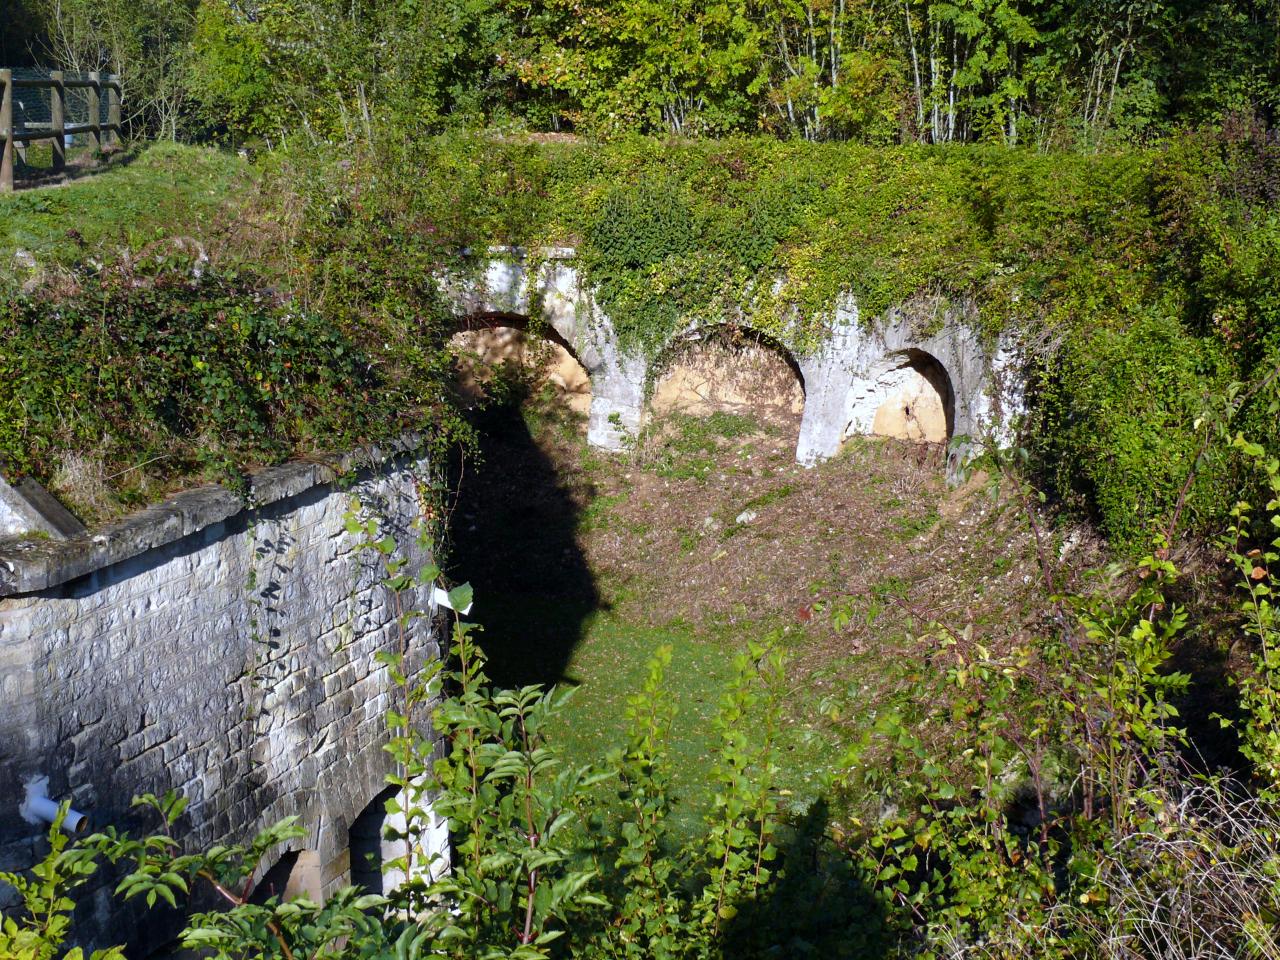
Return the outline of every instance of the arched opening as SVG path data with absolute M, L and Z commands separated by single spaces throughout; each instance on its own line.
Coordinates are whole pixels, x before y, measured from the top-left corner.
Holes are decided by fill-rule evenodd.
M 351 884 L 372 893 L 389 894 L 404 882 L 403 862 L 409 852 L 406 839 L 406 816 L 403 810 L 405 801 L 398 786 L 388 786 L 371 801 L 353 821 L 348 831 Z M 438 879 L 449 869 L 450 845 L 447 820 L 436 815 L 429 805 L 422 819 L 414 818 L 412 875 L 432 880 Z M 397 798 L 402 809 L 394 813 L 387 813 L 387 802 Z M 402 862 L 398 865 L 390 866 L 397 858 Z
M 318 852 L 313 850 L 284 851 L 279 858 L 263 875 L 254 886 L 250 898 L 251 902 L 261 905 L 273 896 L 282 902 L 302 896 L 320 902 L 322 898 L 321 883 L 321 871 Z
M 783 345 L 761 333 L 732 326 L 718 326 L 699 330 L 677 340 L 657 359 L 648 410 L 652 416 L 679 414 L 702 417 L 721 412 L 749 415 L 763 420 L 797 425 L 804 409 L 805 397 L 803 378 L 796 360 Z
M 518 315 L 494 315 L 469 316 L 449 342 L 456 361 L 458 390 L 469 403 L 481 403 L 489 399 L 508 400 L 530 397 L 568 410 L 576 416 L 587 417 L 591 402 L 591 382 L 587 372 L 563 337 L 550 327 L 530 331 L 527 319 Z
M 889 357 L 875 382 L 875 394 L 878 401 L 870 425 L 870 434 L 918 443 L 940 444 L 949 441 L 954 429 L 954 395 L 947 371 L 937 359 L 922 350 L 910 349 Z
M 351 883 L 371 893 L 382 894 L 386 892 L 384 884 L 384 865 L 398 855 L 393 848 L 393 842 L 385 837 L 388 817 L 386 803 L 395 796 L 399 787 L 389 786 L 376 796 L 353 821 L 349 829 Z

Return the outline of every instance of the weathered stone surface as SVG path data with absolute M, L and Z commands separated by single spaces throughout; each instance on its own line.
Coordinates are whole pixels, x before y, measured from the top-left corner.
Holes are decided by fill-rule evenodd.
M 16 488 L 10 485 L 0 476 L 0 538 L 34 534 L 38 537 L 62 539 L 83 530 L 82 526 L 37 483 L 21 484 Z
M 988 344 L 979 337 L 971 308 L 925 299 L 889 310 L 885 315 L 864 323 L 852 298 L 835 305 L 832 331 L 815 352 L 791 357 L 801 371 L 805 397 L 796 461 L 808 466 L 835 455 L 847 435 L 873 433 L 877 411 L 903 386 L 902 378 L 890 375 L 916 357 L 928 358 L 942 369 L 950 388 L 947 473 L 953 482 L 961 477 L 965 463 L 985 442 L 1004 442 L 1023 407 L 1016 352 L 1009 343 Z M 646 413 L 646 389 L 651 368 L 645 358 L 622 350 L 613 323 L 581 281 L 570 248 L 545 249 L 532 259 L 519 249 L 493 249 L 477 274 L 445 276 L 442 283 L 460 315 L 544 320 L 572 349 L 592 381 L 587 442 L 604 449 L 619 450 L 639 429 Z M 749 329 L 739 316 L 725 319 Z M 920 431 L 922 439 L 932 439 L 936 431 Z M 698 334 L 696 328 L 678 334 L 682 338 Z
M 891 311 L 872 324 L 861 323 L 856 304 L 849 299 L 837 308 L 834 331 L 818 353 L 799 360 L 806 386 L 806 405 L 796 460 L 809 465 L 835 455 L 846 436 L 874 433 L 876 414 L 902 385 L 902 378 L 893 375 L 915 357 L 927 358 L 941 367 L 950 388 L 948 477 L 954 481 L 962 473 L 965 461 L 986 442 L 1007 443 L 1010 425 L 1022 412 L 1022 398 L 1016 382 L 1016 354 L 1008 344 L 986 345 L 978 335 L 973 319 L 965 309 L 927 301 Z
M 69 798 L 99 826 L 149 830 L 128 807 L 134 794 L 178 790 L 191 800 L 178 832 L 190 848 L 245 840 L 259 827 L 287 815 L 300 815 L 309 835 L 297 845 L 327 894 L 347 880 L 348 828 L 382 792 L 389 771 L 384 713 L 401 694 L 374 655 L 406 646 L 414 668 L 439 655 L 432 619 L 417 618 L 402 638 L 381 565 L 345 528 L 344 517 L 356 503 L 414 551 L 408 532 L 418 514 L 418 460 L 386 450 L 273 468 L 254 478 L 251 508 L 222 488 L 202 488 L 142 512 L 93 537 L 0 550 L 0 799 L 0 863 L 0 869 L 27 867 L 42 845 L 39 830 L 16 815 L 24 784 L 47 775 L 52 798 Z M 131 939 L 141 950 L 172 934 L 172 925 L 150 922 L 138 927 L 136 913 L 96 889 L 76 927 L 92 945 Z M 350 485 L 333 480 L 361 462 L 378 464 L 356 473 Z M 425 609 L 426 593 L 409 600 Z
M 72 537 L 87 532 L 84 524 L 76 517 L 41 484 L 33 478 L 27 476 L 15 488 L 39 513 L 60 538 Z

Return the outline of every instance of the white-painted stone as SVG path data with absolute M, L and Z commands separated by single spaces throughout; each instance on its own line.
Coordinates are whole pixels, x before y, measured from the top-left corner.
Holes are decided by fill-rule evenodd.
M 426 464 L 394 461 L 368 472 L 349 490 L 314 484 L 257 510 L 247 510 L 47 589 L 4 596 L 0 608 L 0 805 L 0 869 L 21 868 L 40 832 L 16 815 L 24 781 L 47 775 L 51 797 L 73 796 L 98 827 L 155 830 L 129 807 L 135 794 L 181 789 L 191 800 L 177 833 L 189 849 L 247 840 L 259 827 L 293 814 L 314 832 L 309 858 L 322 866 L 325 895 L 344 885 L 347 825 L 382 790 L 390 768 L 384 712 L 402 696 L 375 654 L 401 648 L 393 598 L 381 584 L 383 567 L 344 527 L 344 516 L 355 500 L 407 549 L 416 550 L 410 528 L 419 514 L 417 475 Z M 108 912 L 77 920 L 77 931 L 91 946 L 133 940 L 140 956 L 171 932 L 153 923 L 137 926 L 137 910 L 107 897 Z M 406 640 L 414 669 L 439 655 L 433 622 L 413 619 Z M 421 607 L 426 597 L 406 600 Z
M 984 443 L 1008 443 L 1024 405 L 1017 351 L 1005 340 L 991 347 L 978 336 L 971 307 L 927 298 L 889 310 L 885 315 L 865 322 L 853 297 L 845 296 L 834 306 L 829 332 L 815 351 L 792 351 L 803 378 L 805 402 L 796 452 L 796 461 L 809 466 L 835 455 L 847 435 L 872 433 L 876 411 L 906 382 L 900 372 L 912 357 L 929 357 L 941 367 L 950 383 L 948 477 L 958 480 L 965 464 Z M 530 258 L 517 248 L 491 250 L 479 276 L 448 275 L 441 280 L 461 316 L 537 319 L 548 324 L 572 349 L 592 380 L 588 443 L 609 450 L 624 449 L 643 421 L 649 366 L 643 357 L 622 350 L 611 319 L 600 308 L 572 265 L 573 249 L 555 247 Z M 680 338 L 697 332 L 693 329 L 680 332 Z M 725 318 L 741 325 L 741 318 Z

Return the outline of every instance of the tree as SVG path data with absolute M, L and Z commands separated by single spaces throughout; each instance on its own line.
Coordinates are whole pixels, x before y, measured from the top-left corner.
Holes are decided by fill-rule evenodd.
M 61 69 L 77 72 L 101 71 L 116 74 L 121 82 L 121 98 L 125 123 L 147 134 L 176 139 L 188 92 L 186 73 L 189 42 L 194 29 L 196 0 L 34 0 L 47 27 L 43 45 L 46 58 Z

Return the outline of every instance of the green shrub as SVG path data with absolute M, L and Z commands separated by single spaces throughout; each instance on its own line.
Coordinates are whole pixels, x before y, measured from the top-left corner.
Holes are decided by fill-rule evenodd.
M 1208 412 L 1227 385 L 1229 367 L 1219 346 L 1188 333 L 1172 314 L 1155 308 L 1136 316 L 1124 327 L 1107 326 L 1102 320 L 1067 343 L 1052 366 L 1044 372 L 1037 437 L 1055 489 L 1085 495 L 1098 517 L 1103 530 L 1116 545 L 1139 544 L 1169 519 L 1185 482 L 1195 468 L 1203 439 L 1192 424 Z M 1201 468 L 1190 501 L 1190 521 L 1212 521 L 1220 513 L 1223 499 L 1230 496 L 1221 473 Z
M 126 501 L 147 495 L 147 482 L 164 485 L 192 475 L 233 481 L 245 467 L 306 452 L 330 450 L 383 439 L 424 419 L 422 398 L 397 383 L 397 367 L 372 353 L 324 317 L 264 292 L 252 277 L 194 269 L 189 261 L 148 262 L 75 274 L 68 289 L 11 298 L 0 313 L 0 332 L 7 346 L 0 358 L 0 375 L 9 386 L 0 396 L 0 454 L 10 475 L 31 474 L 48 483 L 56 478 L 69 453 L 96 458 L 99 472 Z
M 70 936 L 72 915 L 75 904 L 72 893 L 93 878 L 98 869 L 94 848 L 84 844 L 71 842 L 61 829 L 68 805 L 63 803 L 47 833 L 48 851 L 39 863 L 33 864 L 29 877 L 0 871 L 0 883 L 13 888 L 22 903 L 19 909 L 7 910 L 0 922 L 0 956 L 12 960 L 83 960 L 84 954 L 80 946 L 61 953 L 63 945 Z M 91 952 L 90 960 L 125 960 L 119 946 Z

